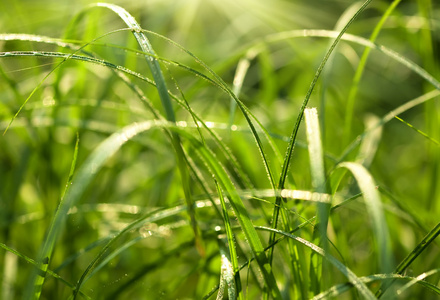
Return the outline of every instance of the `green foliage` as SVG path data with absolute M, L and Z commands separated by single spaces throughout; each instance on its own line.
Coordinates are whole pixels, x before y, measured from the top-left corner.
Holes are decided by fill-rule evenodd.
M 0 67 L 0 161 L 0 263 L 1 299 L 339 299 L 435 299 L 440 296 L 438 246 L 440 201 L 440 137 L 439 24 L 434 17 L 440 13 L 438 4 L 429 0 L 407 1 L 369 1 L 355 3 L 295 1 L 122 1 L 85 5 L 76 1 L 61 3 L 47 0 L 35 2 L 16 1 L 13 5 L 0 4 Z

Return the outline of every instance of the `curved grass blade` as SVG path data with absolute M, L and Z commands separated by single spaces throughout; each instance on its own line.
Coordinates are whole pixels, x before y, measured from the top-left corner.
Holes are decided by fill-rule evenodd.
M 108 250 L 116 241 L 127 233 L 139 228 L 146 223 L 156 222 L 183 212 L 188 208 L 182 205 L 167 209 L 158 209 L 151 212 L 139 218 L 128 225 L 111 238 L 109 242 L 104 246 L 98 254 L 91 262 L 83 273 L 81 277 L 78 281 L 75 287 L 73 295 L 75 299 L 81 287 L 84 282 L 85 282 L 90 278 L 101 268 L 110 261 L 110 259 L 116 256 L 116 255 L 141 239 L 142 238 L 136 238 L 118 248 L 105 258 L 103 257 Z M 100 261 L 102 262 L 98 265 L 96 264 Z
M 119 6 L 113 4 L 103 3 L 97 3 L 95 7 L 102 7 L 110 9 L 118 15 L 127 25 L 131 29 L 133 34 L 141 47 L 142 51 L 152 55 L 144 55 L 148 64 L 157 88 L 158 93 L 165 111 L 167 120 L 174 123 L 176 122 L 175 114 L 163 74 L 158 61 L 154 56 L 157 56 L 146 36 L 142 31 L 142 29 L 133 16 L 129 14 L 126 10 Z M 179 136 L 172 132 L 171 139 L 176 154 L 178 167 L 180 172 L 184 194 L 188 209 L 188 213 L 190 218 L 198 250 L 202 255 L 205 251 L 195 216 L 195 212 L 189 182 L 190 181 L 186 161 L 185 154 L 181 145 Z
M 37 55 L 51 57 L 56 57 L 68 59 L 72 59 L 96 64 L 104 66 L 116 71 L 123 81 L 129 85 L 142 100 L 146 103 L 148 107 L 159 120 L 161 117 L 143 95 L 141 90 L 131 84 L 128 79 L 122 76 L 119 72 L 122 72 L 140 79 L 154 86 L 156 84 L 148 78 L 143 76 L 124 67 L 104 60 L 92 57 L 73 54 L 67 54 L 58 52 L 32 51 L 14 51 L 12 52 L 6 52 L 0 53 L 0 57 L 33 56 Z M 231 163 L 235 172 L 243 181 L 245 187 L 250 188 L 252 185 L 248 177 L 242 169 L 228 147 L 223 143 L 218 135 L 208 126 L 186 105 L 177 97 L 171 94 L 171 97 L 177 101 L 184 108 L 191 111 L 191 113 L 198 123 L 202 124 L 203 126 L 211 135 L 216 141 L 221 148 L 224 154 Z M 38 41 L 40 38 L 36 38 Z
M 239 108 L 242 112 L 251 131 L 257 145 L 258 150 L 262 159 L 270 184 L 275 188 L 274 180 L 273 175 L 270 169 L 266 153 L 263 148 L 262 142 L 254 125 L 251 119 L 255 121 L 261 129 L 271 148 L 278 157 L 278 151 L 271 138 L 267 131 L 261 123 L 247 108 L 228 86 L 221 77 L 217 74 L 207 65 L 200 59 L 188 50 L 179 44 L 170 39 L 166 37 L 153 32 L 146 30 L 142 31 L 152 34 L 161 38 L 165 40 L 179 49 L 186 53 L 191 57 L 205 69 L 210 74 L 214 77 L 214 80 L 210 79 L 204 75 L 196 71 L 191 69 L 190 71 L 200 76 L 221 89 L 230 97 L 236 102 Z
M 377 298 L 373 294 L 368 288 L 352 271 L 331 255 L 323 249 L 308 241 L 304 239 L 286 232 L 279 230 L 271 228 L 258 226 L 257 229 L 267 231 L 273 232 L 284 236 L 288 238 L 296 241 L 311 249 L 313 251 L 326 259 L 340 271 L 360 293 L 365 299 L 370 299 L 372 300 Z
M 308 103 L 315 86 L 330 56 L 336 47 L 346 30 L 369 4 L 372 0 L 366 0 L 344 27 L 338 35 L 326 53 L 317 70 L 306 95 L 299 112 L 296 121 L 289 139 L 289 142 L 286 151 L 278 184 L 277 189 L 284 189 L 287 177 L 287 175 L 296 140 L 299 127 L 303 117 L 304 112 Z M 279 208 L 281 205 L 281 198 L 277 197 L 275 203 L 273 214 L 273 221 L 272 226 L 276 229 L 278 225 L 279 212 Z M 271 244 L 275 241 L 275 237 L 274 233 L 271 233 L 269 244 Z M 273 255 L 273 250 L 271 250 L 269 254 L 269 259 L 271 262 Z
M 43 246 L 41 257 L 50 257 L 55 243 L 58 237 L 63 230 L 69 209 L 78 201 L 86 188 L 93 178 L 109 157 L 116 153 L 123 144 L 138 134 L 153 128 L 167 128 L 176 131 L 179 135 L 184 136 L 188 139 L 209 167 L 219 182 L 221 187 L 227 192 L 230 198 L 230 202 L 249 244 L 266 283 L 266 287 L 274 299 L 282 299 L 279 290 L 259 237 L 254 228 L 246 209 L 229 177 L 212 152 L 190 134 L 181 128 L 175 126 L 174 124 L 162 121 L 147 121 L 145 122 L 132 124 L 115 133 L 102 142 L 87 159 L 79 170 L 59 207 L 52 222 L 48 236 Z M 80 292 L 76 288 L 75 293 Z M 88 271 L 83 274 L 84 277 Z
M 127 281 L 119 286 L 114 290 L 110 292 L 106 299 L 120 299 L 119 295 L 125 291 L 129 289 L 130 286 L 136 283 L 144 276 L 153 270 L 162 266 L 164 261 L 165 261 L 169 258 L 173 258 L 177 255 L 181 255 L 183 251 L 188 249 L 192 249 L 194 245 L 194 241 L 192 238 L 190 241 L 184 242 L 172 249 L 162 254 L 162 256 L 157 259 L 153 262 L 146 264 L 142 265 Z
M 348 155 L 366 136 L 370 134 L 375 130 L 380 127 L 392 120 L 396 116 L 406 111 L 430 100 L 432 100 L 436 97 L 440 95 L 440 90 L 434 90 L 414 99 L 409 101 L 393 110 L 388 113 L 383 117 L 373 126 L 369 129 L 357 137 L 343 152 L 341 156 L 338 160 L 340 162 L 344 160 Z
M 389 273 L 392 269 L 392 263 L 393 261 L 391 253 L 391 248 L 388 229 L 386 222 L 380 197 L 373 179 L 367 170 L 361 165 L 357 163 L 347 162 L 338 165 L 338 167 L 346 168 L 352 173 L 356 180 L 365 200 L 367 210 L 372 220 L 373 231 L 375 237 L 378 255 L 378 264 L 383 273 Z
M 351 130 L 351 125 L 353 117 L 355 100 L 357 93 L 360 81 L 362 77 L 371 49 L 372 48 L 366 48 L 363 53 L 358 66 L 354 75 L 352 84 L 348 95 L 345 114 L 343 145 L 344 145 L 349 141 Z M 394 0 L 389 6 L 379 21 L 376 25 L 369 39 L 370 42 L 375 42 L 385 22 L 397 6 L 402 0 Z
M 395 51 L 385 46 L 374 43 L 362 37 L 346 33 L 339 39 L 342 40 L 352 42 L 381 52 L 390 58 L 405 66 L 423 78 L 437 89 L 440 90 L 440 82 L 428 72 L 411 60 L 401 55 Z M 254 47 L 261 43 L 272 43 L 282 41 L 291 38 L 317 37 L 330 38 L 339 38 L 340 32 L 328 30 L 312 30 L 306 29 L 304 30 L 293 30 L 270 35 L 249 47 Z

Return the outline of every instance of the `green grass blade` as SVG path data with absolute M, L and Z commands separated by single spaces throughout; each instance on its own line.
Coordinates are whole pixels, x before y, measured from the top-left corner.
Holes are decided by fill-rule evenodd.
M 326 53 L 317 70 L 308 90 L 299 112 L 288 143 L 277 188 L 280 189 L 284 189 L 291 160 L 300 124 L 312 93 L 319 78 L 330 56 L 336 47 L 344 33 L 353 22 L 369 4 L 372 0 L 367 0 L 347 23 L 338 35 Z M 279 208 L 281 205 L 281 198 L 277 197 L 275 202 L 275 206 L 273 212 L 273 221 L 272 225 L 274 229 L 278 227 Z M 273 243 L 275 239 L 275 235 L 271 233 L 269 245 Z M 273 249 L 269 254 L 269 259 L 272 260 L 273 254 Z
M 399 63 L 405 66 L 423 78 L 433 86 L 440 91 L 440 82 L 426 70 L 418 65 L 414 62 L 393 50 L 385 46 L 374 43 L 362 37 L 346 33 L 339 39 L 346 41 L 352 42 L 372 49 L 380 52 Z M 305 30 L 294 30 L 270 35 L 264 38 L 264 43 L 272 43 L 286 40 L 292 38 L 316 37 L 331 38 L 337 38 L 340 34 L 340 32 L 328 30 L 311 30 L 307 29 Z
M 195 144 L 196 149 L 203 158 L 210 169 L 217 179 L 220 185 L 227 193 L 232 207 L 249 244 L 251 248 L 260 270 L 266 283 L 265 288 L 268 289 L 270 295 L 275 299 L 281 299 L 281 295 L 272 271 L 272 267 L 269 263 L 260 239 L 253 225 L 249 215 L 233 184 L 232 183 L 223 167 L 219 163 L 213 154 L 205 147 Z M 190 141 L 196 143 L 195 139 Z
M 372 177 L 366 169 L 360 164 L 350 162 L 340 163 L 339 167 L 346 168 L 353 174 L 364 197 L 367 209 L 372 221 L 373 230 L 376 242 L 378 257 L 378 263 L 380 270 L 384 273 L 390 272 L 392 269 L 393 261 L 391 253 L 391 248 L 389 234 L 379 194 L 377 190 L 376 185 Z
M 166 86 L 165 80 L 158 61 L 153 57 L 157 55 L 156 54 L 153 49 L 147 37 L 143 34 L 142 29 L 136 21 L 126 10 L 119 6 L 111 4 L 105 3 L 97 3 L 96 6 L 99 7 L 104 7 L 109 9 L 116 13 L 126 24 L 132 31 L 140 46 L 142 50 L 146 53 L 151 54 L 145 56 L 147 62 L 149 66 L 153 76 L 163 106 L 165 110 L 168 121 L 174 122 L 176 121 L 174 111 L 171 100 L 168 94 L 168 90 Z
M 28 299 L 39 299 L 41 295 L 42 288 L 44 283 L 49 264 L 52 254 L 53 249 L 56 239 L 56 235 L 51 235 L 51 231 L 52 232 L 56 231 L 56 225 L 54 221 L 48 229 L 49 232 L 44 243 L 37 261 L 38 263 L 38 270 L 32 272 L 28 282 L 28 286 L 25 291 L 25 294 Z M 79 147 L 79 136 L 77 133 L 77 137 L 72 161 L 70 171 L 64 192 L 63 193 L 55 216 L 59 211 L 62 206 L 65 200 L 66 193 L 70 190 L 72 183 L 73 175 L 76 168 Z M 40 271 L 43 270 L 43 273 Z
M 229 250 L 229 255 L 221 253 L 222 263 L 224 259 L 224 262 L 227 274 L 222 274 L 223 278 L 227 283 L 229 289 L 231 277 L 230 276 L 232 275 L 232 279 L 234 283 L 234 289 L 236 286 L 238 297 L 238 299 L 243 299 L 242 285 L 240 277 L 238 261 L 238 256 L 236 251 L 235 238 L 232 229 L 225 200 L 223 196 L 223 193 L 218 185 L 217 181 L 216 183 L 217 191 L 220 199 L 225 227 L 225 231 L 227 239 L 227 243 Z M 231 265 L 232 270 L 232 274 L 227 273 L 229 272 L 229 265 Z M 236 299 L 236 297 L 231 297 L 231 294 L 228 299 Z M 221 246 L 220 249 L 222 251 L 223 246 Z M 218 242 L 222 242 L 221 240 Z M 231 261 L 230 263 L 229 258 Z M 222 269 L 223 272 L 223 266 Z
M 353 82 L 350 88 L 346 106 L 345 116 L 344 131 L 343 144 L 346 144 L 349 140 L 351 132 L 351 128 L 354 111 L 354 105 L 360 81 L 362 77 L 371 49 L 372 48 L 366 48 L 363 53 L 360 61 L 353 78 Z M 373 43 L 375 42 L 385 22 L 389 17 L 394 10 L 401 1 L 402 0 L 394 0 L 389 6 L 383 15 L 380 20 L 376 25 L 369 39 Z
M 168 38 L 153 32 L 145 30 L 142 31 L 152 34 L 163 39 L 184 52 L 194 59 L 194 61 L 201 65 L 208 73 L 212 75 L 214 79 L 210 79 L 206 76 L 198 72 L 194 73 L 196 74 L 209 82 L 210 82 L 225 92 L 230 98 L 234 99 L 244 116 L 254 138 L 263 162 L 270 184 L 275 188 L 273 176 L 268 161 L 266 151 L 264 151 L 263 144 L 252 120 L 254 120 L 262 130 L 262 132 L 269 143 L 270 146 L 277 156 L 278 159 L 278 152 L 271 139 L 267 131 L 259 120 L 247 108 L 243 103 L 228 86 L 226 82 L 215 72 L 199 58 L 191 52 L 179 44 Z M 196 70 L 188 69 L 189 71 L 193 72 Z
M 279 190 L 283 188 L 287 177 L 287 173 L 290 165 L 290 162 L 300 123 L 301 123 L 305 109 L 316 84 L 323 70 L 325 65 L 336 46 L 338 44 L 345 32 L 352 23 L 361 13 L 369 4 L 371 0 L 366 1 L 349 21 L 341 31 L 336 38 L 325 55 L 321 63 L 316 72 L 312 82 L 307 93 L 303 102 L 291 135 L 289 143 L 286 152 L 279 184 L 278 185 Z
M 313 189 L 318 193 L 326 193 L 326 184 L 324 164 L 324 160 L 318 115 L 316 108 L 306 108 L 304 112 L 307 138 L 312 181 Z M 320 245 L 326 250 L 327 248 L 327 227 L 330 210 L 330 203 L 318 202 L 317 205 L 317 216 L 313 234 L 313 243 Z M 318 294 L 320 292 L 320 288 L 324 283 L 322 273 L 322 260 L 312 251 L 310 262 L 310 274 L 311 290 L 314 294 Z

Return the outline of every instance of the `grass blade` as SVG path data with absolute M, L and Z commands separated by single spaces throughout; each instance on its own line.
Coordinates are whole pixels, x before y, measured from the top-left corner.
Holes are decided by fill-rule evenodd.
M 323 151 L 322 146 L 318 115 L 316 108 L 305 108 L 305 121 L 308 144 L 309 157 L 310 163 L 312 182 L 313 189 L 318 193 L 322 194 L 326 192 L 326 186 Z M 316 223 L 313 234 L 313 243 L 320 245 L 325 251 L 327 248 L 327 227 L 330 210 L 330 203 L 318 202 L 317 205 L 317 212 Z M 320 288 L 324 283 L 322 273 L 322 260 L 316 256 L 316 252 L 312 252 L 310 262 L 310 274 L 311 290 L 314 294 L 318 294 L 320 292 Z
M 104 7 L 109 9 L 116 13 L 127 25 L 132 31 L 142 50 L 143 51 L 151 55 L 144 55 L 148 64 L 156 85 L 162 105 L 165 110 L 167 120 L 174 123 L 176 122 L 175 114 L 163 74 L 158 61 L 154 56 L 156 55 L 149 41 L 143 32 L 142 29 L 133 17 L 123 8 L 113 4 L 103 3 L 97 3 L 96 7 Z M 185 155 L 180 142 L 180 138 L 176 134 L 172 134 L 171 139 L 174 148 L 176 152 L 178 166 L 181 176 L 183 189 L 190 219 L 196 239 L 197 248 L 202 255 L 204 253 L 204 249 L 203 245 L 197 224 L 189 182 L 189 177 Z
M 388 230 L 380 197 L 373 179 L 367 170 L 360 164 L 350 162 L 340 163 L 339 167 L 346 168 L 352 173 L 356 180 L 360 189 L 363 194 L 368 212 L 372 220 L 373 231 L 374 233 L 377 247 L 378 259 L 378 263 L 380 270 L 384 273 L 390 272 L 392 269 L 392 259 L 390 242 Z
M 362 77 L 371 49 L 372 48 L 366 48 L 363 53 L 360 61 L 353 78 L 353 82 L 350 88 L 346 106 L 345 116 L 344 131 L 344 135 L 343 144 L 345 144 L 349 141 L 351 130 L 352 121 L 354 112 L 354 105 L 360 81 Z M 389 6 L 383 15 L 380 20 L 376 25 L 369 39 L 370 42 L 374 43 L 376 40 L 385 22 L 389 17 L 394 10 L 401 1 L 402 0 L 394 0 Z
M 344 33 L 353 22 L 369 4 L 372 0 L 366 0 L 363 4 L 350 20 L 347 23 L 338 35 L 326 53 L 317 70 L 308 90 L 299 112 L 296 121 L 289 139 L 288 145 L 286 151 L 278 184 L 277 189 L 284 189 L 290 164 L 291 159 L 296 141 L 299 128 L 301 122 L 307 105 L 317 82 L 330 56 L 336 47 Z M 279 209 L 281 205 L 281 198 L 277 196 L 275 203 L 273 214 L 273 221 L 272 225 L 274 229 L 278 227 Z M 268 243 L 271 244 L 275 241 L 275 236 L 272 232 Z M 271 249 L 269 255 L 269 259 L 271 262 L 273 255 L 273 250 Z
M 28 286 L 25 292 L 27 299 L 40 299 L 42 289 L 45 279 L 52 253 L 56 240 L 57 236 L 56 232 L 57 230 L 56 226 L 60 224 L 53 222 L 47 231 L 49 232 L 43 245 L 37 262 L 38 264 L 37 268 L 31 275 L 28 282 Z M 78 155 L 79 136 L 77 133 L 77 137 L 70 171 L 64 192 L 62 195 L 58 208 L 55 214 L 55 217 L 57 215 L 63 205 L 64 205 L 66 193 L 70 190 L 72 183 L 73 176 L 76 166 L 77 159 Z
M 223 246 L 220 246 L 221 255 L 222 259 L 222 279 L 224 279 L 228 287 L 228 292 L 231 284 L 231 280 L 233 281 L 234 291 L 236 286 L 237 293 L 234 292 L 234 297 L 230 297 L 233 295 L 229 295 L 229 299 L 236 299 L 235 295 L 238 294 L 238 299 L 243 299 L 243 295 L 238 262 L 238 258 L 236 250 L 235 239 L 230 222 L 228 213 L 224 197 L 222 192 L 220 188 L 216 182 L 217 192 L 218 192 L 221 204 L 224 222 L 228 248 L 229 248 L 229 255 L 222 253 Z M 223 268 L 223 263 L 225 266 L 225 271 Z M 229 267 L 231 269 L 229 272 Z M 228 260 L 231 259 L 231 262 Z

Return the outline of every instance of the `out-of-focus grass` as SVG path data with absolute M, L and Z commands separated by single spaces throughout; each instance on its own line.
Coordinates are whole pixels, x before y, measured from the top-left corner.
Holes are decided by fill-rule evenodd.
M 433 1 L 373 1 L 360 13 L 361 3 L 293 1 L 193 1 L 119 1 L 113 2 L 128 12 L 111 5 L 116 12 L 81 1 L 16 1 L 0 4 L 0 129 L 6 133 L 0 137 L 0 250 L 1 299 L 31 298 L 50 299 L 80 298 L 91 299 L 188 299 L 236 297 L 242 299 L 271 298 L 301 299 L 333 297 L 340 299 L 372 298 L 435 299 L 440 293 L 438 285 L 439 225 L 440 119 L 438 57 L 440 7 Z M 331 44 L 356 11 L 360 12 L 328 59 L 324 59 Z M 306 113 L 305 123 L 299 114 L 303 108 Z M 129 13 L 143 28 L 137 28 Z

